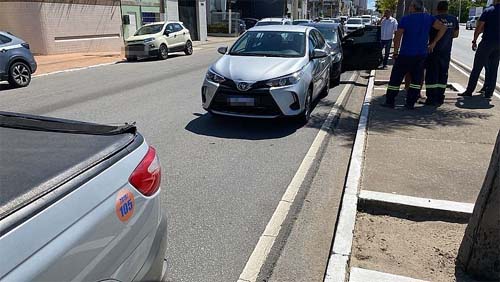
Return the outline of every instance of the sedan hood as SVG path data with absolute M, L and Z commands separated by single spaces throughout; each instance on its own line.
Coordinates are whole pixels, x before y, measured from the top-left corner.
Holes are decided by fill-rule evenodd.
M 308 57 L 293 58 L 271 57 L 241 56 L 224 55 L 211 67 L 214 71 L 223 76 L 232 80 L 241 81 L 261 81 L 279 77 L 293 73 L 301 69 L 308 61 Z

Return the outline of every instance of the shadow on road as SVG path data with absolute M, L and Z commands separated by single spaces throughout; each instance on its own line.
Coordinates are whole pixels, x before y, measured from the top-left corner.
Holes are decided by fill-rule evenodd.
M 485 99 L 485 98 L 479 95 L 475 95 L 477 96 L 470 97 L 466 97 L 460 98 L 457 100 L 455 105 L 459 108 L 466 109 L 490 109 L 494 107 L 495 106 L 491 104 L 489 99 Z
M 165 60 L 161 60 L 155 57 L 153 57 L 145 58 L 134 61 L 128 61 L 124 59 L 124 60 L 117 62 L 117 64 L 134 64 L 159 62 L 163 61 L 167 61 L 182 57 L 184 57 L 188 56 L 183 53 L 169 53 L 168 58 Z
M 304 126 L 304 124 L 292 119 L 283 118 L 275 119 L 260 119 L 244 118 L 220 116 L 216 116 L 209 113 L 203 114 L 195 113 L 196 118 L 190 122 L 188 124 L 185 129 L 195 134 L 230 139 L 257 140 L 273 139 L 282 138 L 291 135 Z

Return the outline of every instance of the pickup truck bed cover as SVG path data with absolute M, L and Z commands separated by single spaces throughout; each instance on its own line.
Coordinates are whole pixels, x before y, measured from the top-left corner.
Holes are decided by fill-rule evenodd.
M 0 112 L 0 227 L 0 234 L 5 226 L 2 221 L 11 214 L 55 190 L 69 181 L 99 164 L 109 159 L 125 148 L 131 150 L 130 145 L 137 139 L 143 140 L 132 123 L 119 126 L 112 126 L 87 123 L 59 119 Z

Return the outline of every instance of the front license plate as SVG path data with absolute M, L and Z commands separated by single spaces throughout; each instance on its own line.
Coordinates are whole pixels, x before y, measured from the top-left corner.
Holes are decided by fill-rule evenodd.
M 254 106 L 255 104 L 255 100 L 254 98 L 238 97 L 231 97 L 227 99 L 229 100 L 228 101 L 231 106 Z

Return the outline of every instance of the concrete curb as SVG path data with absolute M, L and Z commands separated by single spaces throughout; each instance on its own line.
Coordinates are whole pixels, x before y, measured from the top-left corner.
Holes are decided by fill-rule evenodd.
M 374 88 L 375 76 L 375 70 L 370 71 L 370 77 L 360 115 L 356 137 L 352 153 L 343 196 L 340 213 L 334 237 L 333 245 L 325 275 L 324 282 L 345 282 L 349 274 L 349 263 L 353 240 L 357 209 L 358 195 L 359 186 L 360 184 L 366 138 L 369 109 Z
M 386 214 L 392 212 L 417 215 L 422 216 L 428 216 L 434 219 L 469 222 L 468 221 L 474 209 L 474 203 L 466 203 L 415 197 L 379 192 L 362 190 L 359 195 L 358 210 L 364 210 L 369 209 Z
M 472 69 L 468 66 L 464 64 L 464 63 L 453 58 L 451 58 L 451 61 L 455 64 L 460 67 L 464 70 L 470 73 L 472 72 Z M 498 83 L 496 83 L 495 89 L 500 92 L 500 84 Z M 483 75 L 480 75 L 480 79 L 484 82 L 485 78 Z

